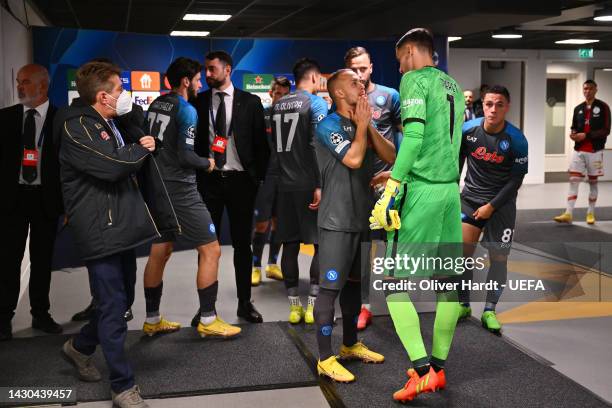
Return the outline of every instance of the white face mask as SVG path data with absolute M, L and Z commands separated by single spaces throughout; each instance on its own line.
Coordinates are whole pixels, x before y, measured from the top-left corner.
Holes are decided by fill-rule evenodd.
M 132 111 L 132 102 L 130 94 L 124 89 L 118 98 L 114 98 L 112 95 L 108 94 L 109 96 L 117 101 L 116 108 L 111 106 L 107 104 L 107 106 L 116 111 L 118 116 L 122 116 Z

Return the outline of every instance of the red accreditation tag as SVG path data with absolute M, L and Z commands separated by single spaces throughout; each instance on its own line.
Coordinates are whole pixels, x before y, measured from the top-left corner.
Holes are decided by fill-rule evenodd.
M 24 149 L 23 154 L 23 158 L 22 160 L 23 166 L 34 167 L 36 167 L 37 164 L 39 159 L 39 154 L 37 150 L 34 150 Z
M 222 153 L 226 152 L 225 151 L 227 146 L 227 138 L 218 135 L 214 138 L 211 149 L 215 152 Z

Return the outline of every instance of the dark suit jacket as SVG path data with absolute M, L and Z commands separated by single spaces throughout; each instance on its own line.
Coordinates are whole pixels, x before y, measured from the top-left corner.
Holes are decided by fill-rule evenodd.
M 2 131 L 0 137 L 0 153 L 2 161 L 0 172 L 0 190 L 3 195 L 1 202 L 2 214 L 8 217 L 18 204 L 17 196 L 19 185 L 19 176 L 23 151 L 22 133 L 23 123 L 23 105 L 18 104 L 0 110 L 0 123 L 2 123 Z M 59 168 L 58 149 L 53 140 L 53 120 L 57 109 L 50 103 L 41 135 L 42 139 L 41 178 L 43 197 L 43 207 L 46 215 L 52 219 L 64 213 L 59 174 Z
M 264 179 L 270 153 L 266 134 L 263 107 L 260 98 L 234 87 L 231 124 L 232 133 L 229 137 L 234 137 L 239 159 L 244 169 L 258 182 Z M 198 112 L 198 128 L 194 146 L 196 153 L 203 157 L 210 157 L 209 123 L 210 117 L 209 111 L 212 93 L 210 89 L 199 94 L 193 104 Z

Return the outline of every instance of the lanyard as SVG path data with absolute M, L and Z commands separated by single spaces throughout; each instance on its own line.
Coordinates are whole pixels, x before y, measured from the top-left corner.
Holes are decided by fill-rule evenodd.
M 216 134 L 216 121 L 213 112 L 213 104 L 212 100 L 214 96 L 214 94 L 211 90 L 211 96 L 209 108 L 209 114 L 214 133 Z M 232 117 L 230 120 L 229 128 L 226 135 L 225 136 L 227 139 L 232 134 L 233 128 L 233 109 L 232 111 Z M 222 102 L 225 103 L 225 100 Z M 226 96 L 230 96 L 228 95 L 226 94 Z M 226 109 L 226 113 L 227 115 L 227 111 Z

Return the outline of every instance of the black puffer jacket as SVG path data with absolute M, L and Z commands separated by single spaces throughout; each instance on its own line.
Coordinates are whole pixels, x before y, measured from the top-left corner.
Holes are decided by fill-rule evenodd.
M 84 260 L 100 258 L 132 248 L 158 237 L 159 233 L 137 184 L 135 173 L 145 165 L 150 154 L 148 150 L 135 143 L 129 143 L 120 148 L 107 122 L 91 107 L 71 107 L 62 112 L 59 122 L 61 139 L 59 156 L 61 168 L 60 172 L 64 202 L 69 222 L 69 226 L 73 231 L 77 245 Z

